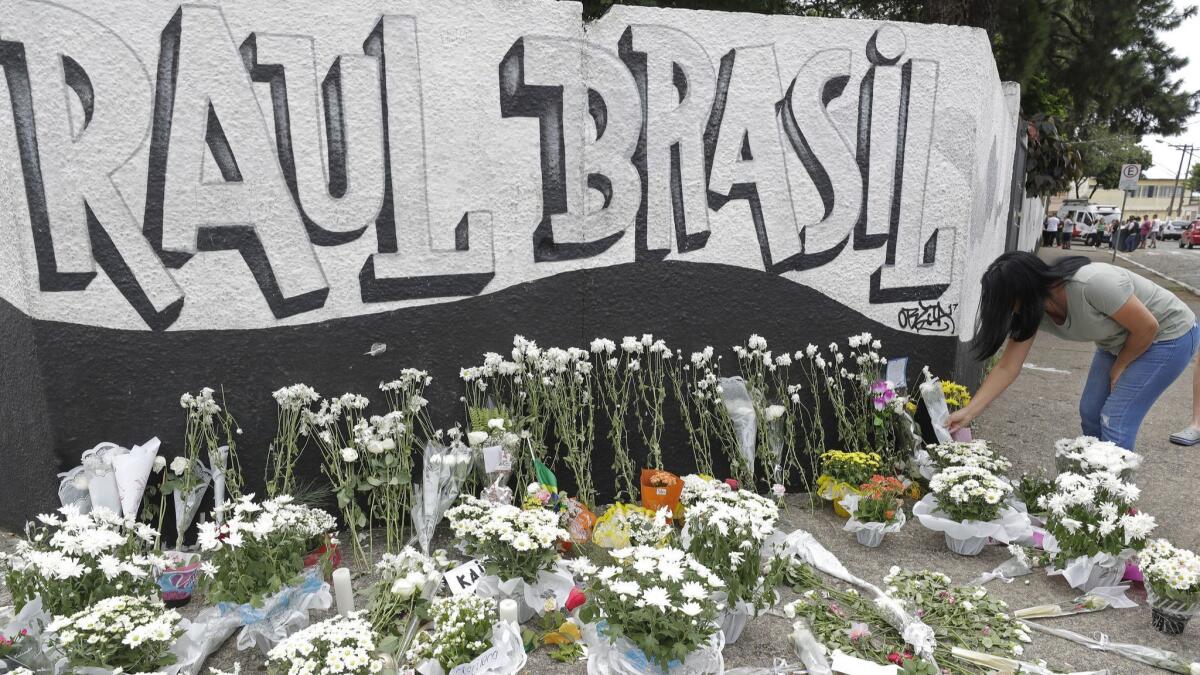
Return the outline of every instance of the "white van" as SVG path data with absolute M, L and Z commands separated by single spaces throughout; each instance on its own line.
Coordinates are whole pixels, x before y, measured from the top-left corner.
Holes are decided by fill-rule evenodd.
M 1121 214 L 1120 208 L 1115 206 L 1094 204 L 1085 199 L 1066 199 L 1056 214 L 1060 220 L 1069 217 L 1075 224 L 1074 236 L 1083 238 L 1085 244 L 1090 245 L 1095 244 L 1097 237 L 1103 242 L 1105 235 L 1104 231 L 1110 223 L 1120 220 Z

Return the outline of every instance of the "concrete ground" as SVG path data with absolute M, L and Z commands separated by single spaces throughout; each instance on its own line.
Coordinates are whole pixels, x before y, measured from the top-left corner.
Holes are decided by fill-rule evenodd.
M 1017 471 L 1040 467 L 1053 468 L 1052 445 L 1057 438 L 1079 434 L 1077 403 L 1093 350 L 1091 346 L 1043 336 L 1036 340 L 1027 369 L 1012 387 L 976 423 L 976 436 L 987 439 L 1015 463 Z M 1138 482 L 1143 491 L 1140 507 L 1159 518 L 1158 534 L 1192 550 L 1200 550 L 1200 532 L 1188 517 L 1199 502 L 1192 480 L 1200 480 L 1200 449 L 1179 448 L 1168 443 L 1167 436 L 1187 422 L 1191 401 L 1191 367 L 1153 407 L 1141 430 L 1137 450 L 1148 457 Z M 890 535 L 880 549 L 861 548 L 828 508 L 810 512 L 804 498 L 792 495 L 780 526 L 784 529 L 806 528 L 858 575 L 878 583 L 891 565 L 941 570 L 964 584 L 1008 558 L 1003 547 L 988 547 L 978 558 L 964 558 L 947 551 L 941 535 L 927 530 L 914 521 L 898 534 Z M 1144 591 L 1136 584 L 1129 594 L 1143 605 L 1136 609 L 1114 610 L 1046 622 L 1089 635 L 1106 634 L 1114 641 L 1136 643 L 1177 651 L 1200 661 L 1200 620 L 1194 621 L 1180 637 L 1165 636 L 1152 629 Z M 1109 669 L 1113 675 L 1160 672 L 1153 668 L 1036 633 L 1026 658 L 1047 660 L 1057 672 Z M 725 649 L 726 668 L 744 666 L 771 667 L 779 657 L 795 663 L 786 639 L 791 627 L 784 619 L 767 616 L 751 622 L 738 643 Z M 1015 608 L 1071 600 L 1075 595 L 1061 578 L 1036 574 L 1010 584 L 992 582 L 988 589 Z M 263 659 L 257 654 L 236 651 L 230 643 L 209 662 L 227 671 L 240 662 L 244 673 L 263 670 Z M 540 650 L 530 656 L 528 673 L 586 673 L 586 665 L 553 663 Z M 1188 261 L 1150 251 L 1131 254 L 1137 262 L 1167 260 L 1185 269 Z M 1181 293 L 1181 297 L 1200 314 L 1200 299 L 1174 284 L 1166 284 Z M 1098 254 L 1078 246 L 1072 252 L 1108 261 L 1107 250 Z M 0 547 L 11 544 L 11 535 L 0 536 Z M 0 588 L 0 605 L 8 603 L 6 589 Z M 367 578 L 358 578 L 356 588 L 364 588 Z M 1046 251 L 1047 258 L 1060 252 Z

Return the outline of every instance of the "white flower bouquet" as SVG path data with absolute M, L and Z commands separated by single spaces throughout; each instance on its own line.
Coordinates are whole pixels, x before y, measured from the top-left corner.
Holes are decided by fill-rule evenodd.
M 418 634 L 405 658 L 424 675 L 441 675 L 465 664 L 481 664 L 486 660 L 488 673 L 517 673 L 525 666 L 526 658 L 520 636 L 515 625 L 499 620 L 496 600 L 470 595 L 436 599 L 430 607 L 431 627 Z M 468 672 L 484 672 L 483 670 L 468 668 Z
M 253 500 L 254 495 L 246 495 L 232 503 L 232 513 L 221 525 L 211 522 L 201 524 L 198 541 L 201 549 L 208 554 L 208 561 L 201 567 L 204 574 L 200 584 L 209 602 L 261 605 L 264 597 L 298 581 L 303 569 L 303 557 L 322 542 L 326 534 L 335 530 L 336 522 L 333 516 L 322 510 L 293 503 L 291 496 L 284 495 L 258 503 Z
M 589 672 L 635 675 L 643 673 L 719 673 L 724 669 L 720 653 L 724 643 L 717 619 L 721 607 L 715 595 L 726 587 L 720 577 L 685 551 L 674 548 L 635 547 L 612 551 L 613 564 L 597 567 L 585 559 L 575 561 L 574 568 L 586 581 L 585 591 L 589 601 L 579 609 L 579 617 L 586 624 L 584 633 L 589 647 Z
M 1061 574 L 1072 586 L 1086 591 L 1098 587 L 1117 585 L 1124 574 L 1126 564 L 1144 544 L 1156 526 L 1156 520 L 1148 514 L 1136 512 L 1133 507 L 1140 494 L 1140 489 L 1109 472 L 1096 472 L 1085 475 L 1067 472 L 1055 478 L 1055 491 L 1041 498 L 1039 506 L 1047 512 L 1044 547 L 1053 557 L 1052 575 Z
M 309 626 L 288 637 L 271 649 L 268 655 L 267 668 L 268 675 L 291 675 L 301 673 L 308 675 L 368 675 L 382 672 L 385 665 L 384 657 L 376 653 L 376 637 L 371 624 L 359 612 L 346 616 L 337 616 Z
M 416 539 L 422 551 L 428 554 L 434 532 L 450 506 L 458 498 L 465 480 L 473 467 L 473 456 L 469 448 L 454 440 L 448 447 L 430 439 L 426 444 L 423 457 L 422 478 L 419 488 L 414 490 L 411 517 Z
M 926 446 L 926 449 L 934 465 L 940 470 L 955 466 L 976 467 L 985 469 L 1001 477 L 1012 468 L 1012 464 L 1006 457 L 997 454 L 987 446 L 986 440 L 976 440 L 961 442 L 955 441 Z
M 1011 484 L 984 468 L 969 466 L 951 466 L 935 474 L 930 482 L 930 493 L 913 507 L 913 513 L 924 526 L 932 530 L 944 532 L 947 545 L 951 550 L 962 555 L 977 555 L 988 538 L 1007 543 L 1032 535 L 1032 528 L 1027 514 L 1017 511 L 1005 503 L 1013 491 Z
M 511 505 L 495 504 L 467 496 L 462 503 L 446 513 L 455 536 L 463 539 L 468 554 L 483 559 L 487 571 L 504 579 L 519 578 L 531 583 L 536 582 L 539 572 L 551 570 L 558 557 L 557 548 L 558 544 L 569 539 L 569 533 L 559 526 L 559 517 L 545 509 L 524 509 Z
M 692 474 L 681 477 L 684 484 L 680 498 L 680 504 L 685 508 L 699 500 L 713 493 L 731 492 L 732 488 L 728 483 L 713 478 Z
M 40 594 L 45 611 L 54 616 L 69 616 L 102 599 L 126 594 L 153 595 L 157 590 L 155 569 L 165 567 L 168 562 L 160 556 L 149 553 L 149 548 L 157 540 L 157 533 L 152 527 L 122 518 L 106 508 L 98 508 L 87 514 L 82 514 L 73 506 L 64 506 L 55 514 L 42 514 L 26 525 L 26 538 L 18 541 L 13 553 L 0 555 L 0 568 L 18 611 Z
M 1071 439 L 1061 439 L 1055 443 L 1055 455 L 1056 465 L 1060 473 L 1070 472 L 1084 474 L 1100 471 L 1104 471 L 1119 476 L 1124 480 L 1132 482 L 1143 461 L 1142 456 L 1129 450 L 1124 449 L 1109 441 L 1102 441 L 1092 436 L 1081 436 Z
M 368 617 L 372 626 L 380 635 L 397 636 L 397 649 L 388 649 L 389 653 L 402 652 L 410 638 L 409 631 L 421 610 L 426 607 L 442 581 L 444 572 L 451 564 L 442 550 L 437 551 L 430 557 L 411 547 L 406 547 L 398 554 L 384 554 L 375 567 L 379 574 L 379 579 L 365 591 L 368 607 Z
M 1200 557 L 1191 551 L 1175 547 L 1163 538 L 1148 543 L 1138 555 L 1139 563 L 1144 579 L 1154 627 L 1161 632 L 1176 635 L 1181 634 L 1200 603 Z
M 560 526 L 558 515 L 543 508 L 523 509 L 512 505 L 496 504 L 467 496 L 462 503 L 446 513 L 455 536 L 463 540 L 467 554 L 482 561 L 488 574 L 480 582 L 476 592 L 481 595 L 497 599 L 510 598 L 517 601 L 523 622 L 544 608 L 555 609 L 561 607 L 574 584 L 568 574 L 556 569 L 558 543 L 569 540 L 570 534 Z
M 310 406 L 321 399 L 319 393 L 309 385 L 298 383 L 274 391 L 272 395 L 277 405 L 277 432 L 268 450 L 266 491 L 269 497 L 293 493 L 296 487 L 295 466 L 306 444 L 308 430 L 305 424 L 305 412 L 310 410 Z
M 159 599 L 148 597 L 122 595 L 106 598 L 74 614 L 57 618 L 47 626 L 49 644 L 64 655 L 73 672 L 80 672 L 80 668 L 103 669 L 118 673 L 156 672 L 176 662 L 176 656 L 168 650 L 182 631 L 177 628 L 182 620 L 177 612 L 165 608 Z
M 736 643 L 749 617 L 774 604 L 777 598 L 774 588 L 779 579 L 771 571 L 779 568 L 763 557 L 763 543 L 774 533 L 780 510 L 774 501 L 747 490 L 729 491 L 713 490 L 691 503 L 685 510 L 685 525 L 681 538 L 683 545 L 692 556 L 724 581 L 725 588 L 717 597 L 724 607 L 720 619 L 726 644 Z

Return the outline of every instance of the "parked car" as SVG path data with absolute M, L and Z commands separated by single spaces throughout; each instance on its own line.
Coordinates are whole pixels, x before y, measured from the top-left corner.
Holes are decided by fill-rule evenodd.
M 1176 240 L 1181 239 L 1182 233 L 1189 226 L 1189 221 L 1179 220 L 1174 220 L 1164 224 L 1160 234 L 1160 239 L 1165 240 Z
M 1182 231 L 1178 246 L 1182 248 L 1186 245 L 1187 248 L 1191 249 L 1200 244 L 1200 218 L 1190 224 Z

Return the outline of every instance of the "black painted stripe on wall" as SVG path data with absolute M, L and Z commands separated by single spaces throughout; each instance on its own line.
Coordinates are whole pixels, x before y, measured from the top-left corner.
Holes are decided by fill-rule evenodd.
M 948 375 L 956 364 L 956 337 L 915 335 L 884 326 L 810 288 L 767 273 L 732 266 L 673 262 L 633 263 L 566 273 L 464 300 L 302 325 L 250 330 L 176 331 L 127 331 L 31 319 L 0 301 L 0 459 L 7 488 L 0 491 L 0 524 L 16 529 L 28 518 L 57 504 L 55 473 L 78 464 L 81 452 L 105 440 L 128 446 L 158 435 L 166 458 L 180 454 L 184 423 L 179 394 L 206 386 L 225 387 L 229 407 L 241 423 L 240 456 L 251 490 L 261 487 L 265 451 L 275 430 L 274 388 L 302 381 L 329 397 L 352 391 L 370 397 L 374 413 L 383 412 L 378 382 L 395 378 L 403 367 L 425 368 L 435 377 L 430 397 L 435 423 L 445 426 L 463 418 L 458 368 L 479 363 L 485 350 L 509 354 L 513 335 L 520 333 L 544 346 L 584 346 L 599 335 L 615 339 L 650 332 L 688 353 L 711 343 L 725 358 L 725 374 L 733 374 L 737 364 L 730 348 L 757 332 L 778 352 L 802 349 L 810 342 L 822 347 L 865 329 L 883 341 L 885 356 L 910 356 L 909 378 L 915 378 L 923 364 Z M 692 458 L 673 410 L 668 409 L 664 448 L 671 469 L 691 471 Z M 600 435 L 594 477 L 603 499 L 613 483 L 606 444 Z M 302 474 L 319 479 L 317 451 L 312 446 L 302 460 Z M 364 354 L 374 342 L 387 343 L 387 351 L 373 358 Z M 559 480 L 569 485 L 569 473 L 562 467 Z

